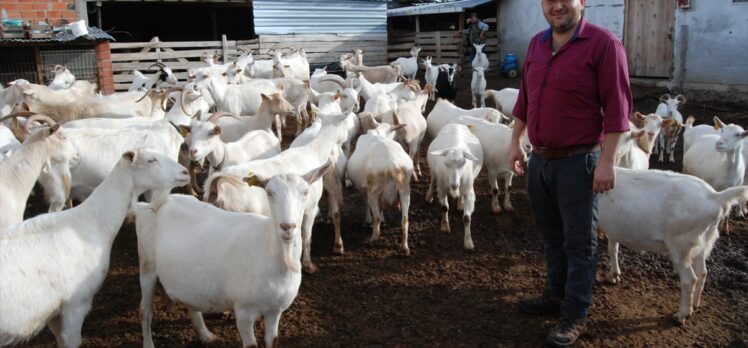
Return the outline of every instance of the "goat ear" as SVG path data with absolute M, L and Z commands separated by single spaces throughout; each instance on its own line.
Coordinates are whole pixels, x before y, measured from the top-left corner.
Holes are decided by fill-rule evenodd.
M 182 136 L 185 137 L 191 132 L 191 128 L 188 126 L 180 125 L 179 127 L 179 131 Z
M 333 168 L 334 163 L 330 158 L 326 163 L 319 167 L 310 171 L 302 176 L 302 177 L 307 183 L 312 184 L 325 175 Z
M 130 162 L 134 162 L 135 157 L 135 153 L 132 151 L 126 151 L 122 156 L 122 157 Z
M 227 76 L 227 72 L 223 72 L 225 73 L 222 73 L 222 76 Z
M 365 132 L 371 129 L 373 129 L 377 127 L 378 123 L 375 119 L 373 114 L 369 112 L 363 112 L 358 115 L 362 127 Z
M 637 112 L 639 111 L 635 112 L 634 117 L 635 115 L 635 119 L 642 121 L 645 120 L 645 116 L 639 112 Z
M 389 129 L 388 133 L 394 132 L 401 129 L 406 127 L 408 125 L 406 124 L 399 124 L 394 126 Z
M 675 99 L 677 100 L 678 105 L 682 105 L 686 103 L 686 98 L 682 94 L 678 94 Z
M 428 153 L 435 156 L 443 156 L 447 153 L 448 149 L 443 149 L 445 150 L 432 151 Z
M 60 124 L 55 124 L 51 126 L 50 129 L 49 133 L 50 135 L 55 133 L 56 132 L 60 129 Z
M 21 109 L 27 111 L 32 111 L 29 109 L 31 109 L 29 105 L 25 102 L 21 104 Z
M 221 127 L 216 125 L 210 134 L 216 136 L 221 134 Z
M 631 138 L 636 139 L 640 138 L 647 132 L 644 130 L 639 130 L 639 131 L 631 133 Z
M 393 125 L 396 126 L 400 124 L 396 111 L 393 110 L 392 113 L 393 121 Z
M 473 161 L 478 161 L 479 159 L 473 155 L 473 154 L 468 151 L 464 151 L 463 154 L 466 159 Z
M 748 136 L 748 130 L 744 131 L 741 135 L 741 137 L 746 138 L 744 137 Z
M 337 92 L 333 97 L 333 100 L 337 100 L 338 99 L 342 96 L 341 92 Z
M 242 181 L 246 183 L 250 186 L 256 186 L 264 189 L 267 183 L 267 180 L 261 178 L 251 172 L 250 172 L 247 177 L 243 177 Z
M 263 101 L 269 101 L 270 99 L 266 94 L 262 93 L 261 92 L 261 97 Z
M 676 124 L 677 124 L 677 120 L 670 118 L 668 119 L 663 120 L 663 126 L 672 126 Z
M 726 125 L 716 116 L 714 116 L 714 128 L 717 130 L 721 130 Z
M 660 97 L 660 102 L 665 103 L 668 101 L 666 100 L 672 99 L 671 95 L 669 94 L 665 94 Z

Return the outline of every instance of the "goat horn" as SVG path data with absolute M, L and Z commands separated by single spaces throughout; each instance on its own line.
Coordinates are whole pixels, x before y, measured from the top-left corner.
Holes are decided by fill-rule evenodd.
M 251 51 L 250 49 L 243 47 L 237 47 L 236 50 L 241 52 L 245 52 L 246 53 Z
M 185 114 L 191 118 L 194 118 L 200 114 L 201 114 L 201 110 L 197 110 L 194 114 L 190 115 L 191 114 L 187 113 L 184 102 L 184 98 L 185 94 L 183 91 L 180 96 L 180 103 L 182 110 Z
M 234 118 L 238 120 L 240 120 L 240 118 L 238 116 L 228 112 L 217 112 L 213 114 L 206 120 L 209 122 L 214 122 L 220 118 L 226 116 Z
M 22 111 L 20 112 L 14 112 L 9 114 L 2 117 L 0 117 L 0 122 L 1 122 L 7 119 L 19 117 L 29 117 L 37 114 L 35 112 L 27 111 Z
M 163 63 L 159 62 L 155 62 L 149 66 L 147 70 L 151 70 L 154 66 L 158 67 L 162 69 L 166 67 Z
M 39 121 L 45 123 L 49 126 L 51 127 L 56 124 L 58 123 L 50 117 L 46 115 L 39 114 L 35 114 L 35 115 L 30 116 L 26 121 L 24 125 L 24 129 L 27 134 L 30 134 L 29 127 L 33 121 Z
M 182 87 L 169 87 L 162 93 L 161 98 L 161 102 L 160 102 L 162 110 L 166 112 L 166 100 L 168 97 L 168 95 L 174 91 L 179 90 L 177 91 L 182 91 L 185 89 Z
M 149 90 L 147 90 L 145 94 L 141 97 L 138 99 L 137 99 L 135 103 L 138 103 L 148 96 L 152 94 L 153 89 Z

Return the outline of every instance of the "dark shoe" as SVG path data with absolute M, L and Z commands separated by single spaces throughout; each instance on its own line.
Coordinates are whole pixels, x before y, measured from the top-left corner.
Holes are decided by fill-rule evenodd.
M 550 330 L 547 336 L 548 343 L 556 347 L 566 347 L 574 344 L 580 335 L 586 332 L 588 321 L 586 318 L 574 320 L 562 318 L 557 325 Z
M 561 299 L 551 295 L 549 291 L 546 290 L 540 297 L 519 300 L 519 308 L 521 312 L 533 315 L 560 315 L 560 307 Z

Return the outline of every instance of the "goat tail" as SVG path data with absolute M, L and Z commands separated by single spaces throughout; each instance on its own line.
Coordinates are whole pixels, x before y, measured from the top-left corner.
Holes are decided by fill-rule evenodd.
M 692 128 L 695 121 L 695 117 L 693 116 L 689 116 L 686 121 L 685 124 L 686 128 Z
M 738 186 L 736 187 L 732 187 L 719 192 L 715 192 L 714 196 L 717 202 L 722 208 L 727 213 L 736 203 L 748 201 L 748 186 Z

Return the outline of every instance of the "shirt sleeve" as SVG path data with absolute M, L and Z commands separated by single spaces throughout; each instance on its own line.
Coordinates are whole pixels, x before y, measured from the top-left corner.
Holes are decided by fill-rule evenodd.
M 525 123 L 527 123 L 527 106 L 528 102 L 526 80 L 527 76 L 528 62 L 528 58 L 531 56 L 535 39 L 534 37 L 531 41 L 523 66 L 523 72 L 519 89 L 517 101 L 514 108 L 512 112 L 512 116 L 519 119 Z
M 463 33 L 467 35 L 469 35 L 469 32 L 470 28 L 467 28 L 463 30 Z
M 482 31 L 487 31 L 489 29 L 489 25 L 483 22 L 479 22 L 479 29 Z
M 604 134 L 611 133 L 624 132 L 629 130 L 629 123 L 628 118 L 633 106 L 632 95 L 630 87 L 627 59 L 625 49 L 619 40 L 615 39 L 610 39 L 599 59 L 598 82 L 598 86 L 604 118 L 603 121 L 603 130 Z

